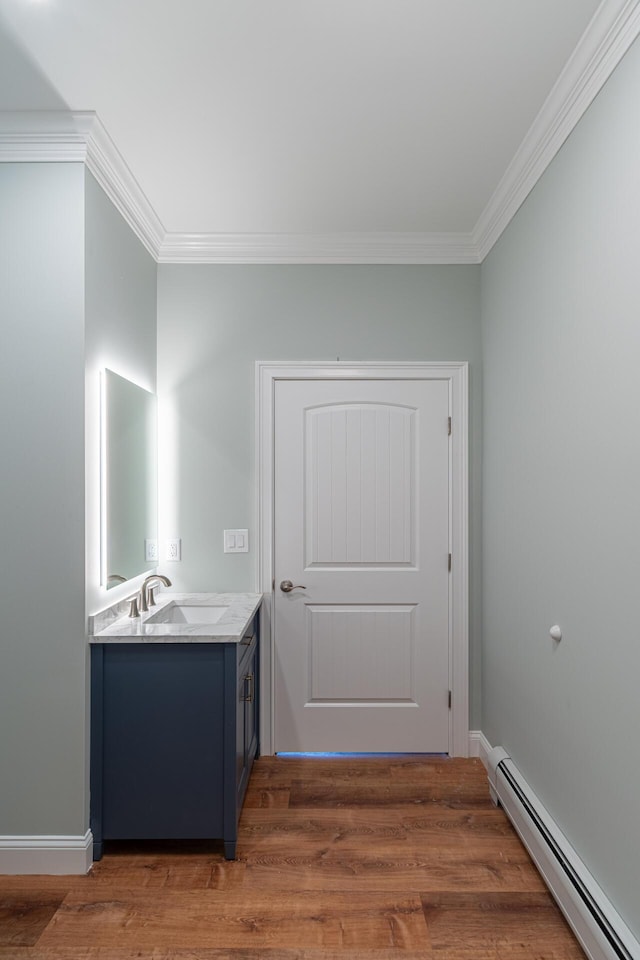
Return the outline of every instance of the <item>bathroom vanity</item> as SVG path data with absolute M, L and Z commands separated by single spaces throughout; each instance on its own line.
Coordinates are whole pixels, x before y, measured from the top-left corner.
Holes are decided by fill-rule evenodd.
M 139 619 L 95 617 L 91 639 L 91 827 L 94 839 L 94 859 L 101 859 L 105 839 L 223 839 L 225 858 L 235 860 L 238 821 L 252 765 L 259 747 L 259 620 L 258 611 L 262 597 L 257 594 L 166 594 L 159 605 Z

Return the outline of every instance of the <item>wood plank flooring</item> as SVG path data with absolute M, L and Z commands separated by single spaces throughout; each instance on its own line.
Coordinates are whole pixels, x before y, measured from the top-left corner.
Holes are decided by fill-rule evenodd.
M 358 960 L 585 960 L 582 952 L 502 811 L 492 806 L 481 761 L 409 756 L 322 759 L 262 758 L 255 764 L 241 821 L 237 862 L 225 862 L 220 843 L 112 844 L 87 877 L 0 877 L 0 960 Z

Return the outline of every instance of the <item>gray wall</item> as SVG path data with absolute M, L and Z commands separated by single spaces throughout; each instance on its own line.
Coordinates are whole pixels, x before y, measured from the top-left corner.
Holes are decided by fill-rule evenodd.
M 0 164 L 0 314 L 2 318 L 2 348 L 0 352 L 0 469 L 2 550 L 0 558 L 1 662 L 0 677 L 0 835 L 83 835 L 88 827 L 88 709 L 86 615 L 108 602 L 99 585 L 99 419 L 98 366 L 106 364 L 155 386 L 156 354 L 156 266 L 82 164 Z
M 85 633 L 84 562 L 84 360 L 83 326 L 84 212 L 84 168 L 82 164 L 0 164 L 0 315 L 2 319 L 2 343 L 0 351 L 0 524 L 2 548 L 0 552 L 0 623 L 2 655 L 0 674 L 0 834 L 19 835 L 45 834 L 80 835 L 86 830 L 84 637 Z
M 640 48 L 636 44 L 611 78 L 482 267 L 484 374 L 484 584 L 483 729 L 491 743 L 504 745 L 634 931 L 640 935 L 640 834 L 637 815 L 640 780 L 637 745 L 640 654 L 638 545 L 640 541 L 640 347 L 638 241 L 640 230 L 640 134 L 637 93 L 640 88 Z M 564 631 L 560 645 L 550 640 L 548 628 L 557 622 Z
M 139 580 L 107 591 L 100 586 L 99 486 L 100 423 L 99 418 L 100 370 L 106 367 L 151 391 L 156 390 L 156 358 L 157 270 L 156 263 L 133 233 L 91 174 L 86 172 L 86 259 L 85 292 L 87 537 L 87 609 L 91 613 L 130 593 Z
M 254 360 L 454 360 L 470 360 L 471 393 L 471 568 L 472 725 L 479 721 L 479 674 L 480 452 L 480 388 L 479 267 L 470 266 L 203 266 L 159 265 L 158 379 L 161 402 L 161 525 L 164 536 L 182 537 L 183 563 L 159 565 L 180 587 L 193 590 L 244 590 L 254 588 L 255 556 L 222 554 L 222 529 L 248 526 L 255 544 Z

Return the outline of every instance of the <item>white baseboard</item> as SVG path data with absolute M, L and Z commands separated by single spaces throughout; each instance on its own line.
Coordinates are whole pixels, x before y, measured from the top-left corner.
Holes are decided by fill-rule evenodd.
M 477 730 L 475 731 L 469 731 L 469 756 L 481 759 L 486 769 L 488 769 L 488 756 L 492 749 L 491 745 L 485 736 L 481 731 Z
M 21 875 L 84 875 L 90 870 L 93 860 L 93 837 L 90 830 L 83 836 L 0 836 L 0 874 Z

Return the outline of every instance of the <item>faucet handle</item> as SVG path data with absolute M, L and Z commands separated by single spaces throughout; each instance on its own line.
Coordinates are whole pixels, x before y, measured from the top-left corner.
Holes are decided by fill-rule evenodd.
M 137 596 L 133 597 L 129 598 L 130 607 L 128 615 L 129 618 L 136 618 L 141 617 L 138 608 L 138 603 Z

